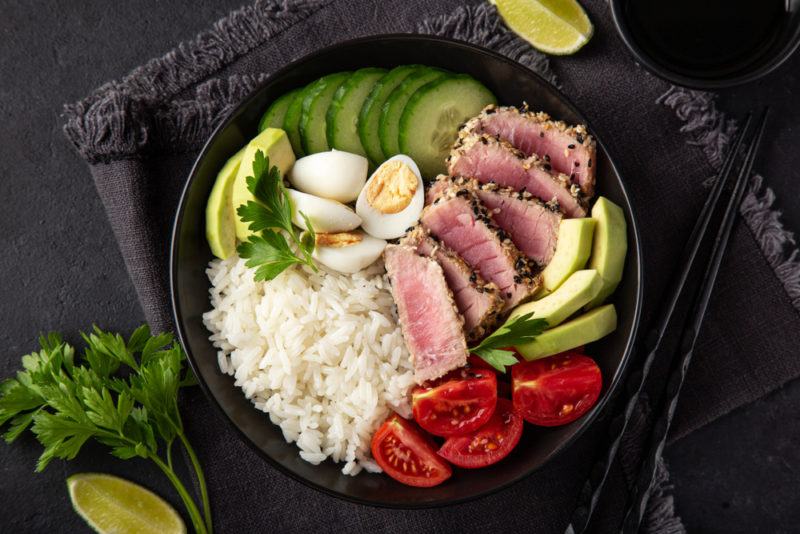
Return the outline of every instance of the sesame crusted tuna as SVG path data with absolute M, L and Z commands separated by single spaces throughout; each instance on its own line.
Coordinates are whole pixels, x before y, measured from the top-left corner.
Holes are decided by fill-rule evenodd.
M 439 377 L 466 364 L 468 354 L 461 318 L 454 305 L 452 295 L 446 283 L 442 268 L 431 258 L 418 255 L 412 247 L 388 245 L 384 253 L 386 269 L 391 281 L 392 293 L 397 307 L 400 326 L 413 363 L 415 381 L 419 384 Z
M 529 157 L 506 142 L 485 134 L 470 134 L 460 138 L 454 146 L 448 161 L 448 171 L 451 176 L 462 176 L 474 178 L 483 183 L 495 183 L 503 187 L 509 187 L 517 191 L 527 191 L 544 202 L 552 204 L 557 203 L 560 209 L 569 217 L 584 217 L 587 212 L 580 189 L 577 185 L 571 185 L 568 176 L 561 174 L 552 174 L 551 166 L 534 155 Z
M 532 264 L 529 259 L 520 252 L 505 232 L 496 226 L 489 213 L 471 190 L 451 187 L 443 191 L 437 199 L 423 210 L 421 221 L 424 227 L 442 243 L 454 251 L 486 280 L 496 284 L 504 301 L 504 312 L 533 295 L 540 282 L 540 276 L 536 273 L 538 266 Z
M 498 107 L 490 105 L 480 114 L 467 122 L 459 133 L 461 137 L 476 133 L 484 133 L 504 139 L 527 156 L 536 155 L 552 166 L 553 171 L 570 176 L 571 181 L 579 186 L 586 196 L 594 195 L 596 159 L 596 142 L 588 133 L 584 125 L 569 126 L 562 121 L 553 121 L 545 112 L 530 112 L 526 107 L 521 110 L 515 107 Z
M 558 211 L 536 199 L 529 192 L 517 192 L 509 188 L 501 188 L 496 183 L 481 184 L 474 180 L 461 177 L 451 178 L 440 176 L 429 190 L 429 198 L 435 198 L 440 192 L 453 185 L 473 191 L 490 213 L 494 222 L 507 233 L 520 251 L 544 267 L 549 263 L 555 251 L 562 214 Z
M 464 320 L 464 330 L 469 341 L 481 338 L 495 324 L 497 316 L 503 305 L 497 286 L 492 283 L 487 283 L 452 250 L 433 239 L 422 226 L 416 226 L 400 243 L 412 247 L 420 254 L 432 257 L 441 266 L 448 285 L 453 294 L 455 303 Z

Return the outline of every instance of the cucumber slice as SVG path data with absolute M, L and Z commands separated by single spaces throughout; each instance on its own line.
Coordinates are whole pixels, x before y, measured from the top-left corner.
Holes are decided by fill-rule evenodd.
M 429 83 L 446 76 L 447 72 L 427 67 L 408 77 L 397 87 L 393 91 L 381 110 L 379 130 L 379 139 L 384 156 L 388 158 L 401 152 L 398 139 L 400 119 L 407 103 L 413 94 L 421 87 Z
M 352 72 L 339 72 L 322 77 L 309 85 L 303 100 L 299 125 L 300 138 L 306 155 L 330 150 L 326 136 L 326 117 L 328 109 L 338 88 L 351 76 Z
M 394 89 L 399 85 L 410 75 L 423 67 L 419 65 L 403 65 L 394 68 L 376 83 L 364 103 L 360 111 L 357 126 L 359 138 L 368 158 L 377 166 L 387 159 L 380 146 L 379 133 L 379 124 L 382 107 Z
M 259 133 L 269 127 L 276 128 L 283 128 L 284 121 L 288 108 L 296 94 L 300 92 L 300 89 L 295 89 L 281 96 L 270 105 L 260 120 L 258 128 Z
M 413 159 L 417 163 L 424 177 L 432 178 L 445 171 L 445 160 L 456 138 L 459 125 L 471 117 L 475 116 L 487 105 L 496 103 L 496 98 L 484 85 L 467 75 L 457 75 L 439 79 L 422 87 L 413 94 L 406 105 L 399 122 L 399 139 L 400 151 Z
M 291 100 L 288 107 L 283 121 L 283 125 L 282 129 L 286 132 L 291 144 L 293 151 L 298 159 L 299 158 L 306 155 L 303 150 L 299 129 L 302 109 L 302 104 L 309 86 L 299 90 Z
M 326 122 L 327 132 L 327 141 L 331 148 L 361 155 L 366 157 L 366 152 L 359 138 L 357 128 L 359 113 L 365 101 L 375 84 L 388 72 L 384 69 L 378 68 L 365 68 L 357 71 L 338 88 L 327 112 Z

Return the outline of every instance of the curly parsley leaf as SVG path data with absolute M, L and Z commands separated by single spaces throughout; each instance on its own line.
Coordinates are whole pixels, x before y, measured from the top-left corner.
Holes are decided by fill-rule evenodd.
M 253 175 L 246 178 L 248 189 L 256 199 L 238 207 L 237 213 L 241 221 L 249 224 L 249 229 L 255 233 L 245 242 L 239 244 L 237 251 L 240 257 L 247 259 L 246 266 L 256 269 L 255 277 L 256 281 L 267 281 L 273 279 L 290 266 L 298 263 L 307 265 L 316 270 L 312 255 L 314 249 L 315 235 L 310 219 L 303 213 L 299 212 L 309 230 L 301 238 L 292 223 L 292 213 L 293 207 L 287 190 L 284 186 L 279 168 L 271 166 L 268 158 L 260 150 L 255 153 L 253 164 Z M 292 240 L 294 248 L 288 243 L 284 233 Z
M 533 313 L 528 313 L 510 319 L 490 335 L 485 338 L 476 346 L 467 350 L 480 357 L 487 363 L 501 372 L 506 372 L 506 366 L 515 365 L 518 361 L 509 347 L 516 346 L 533 340 L 547 328 L 548 324 L 545 319 L 533 319 Z

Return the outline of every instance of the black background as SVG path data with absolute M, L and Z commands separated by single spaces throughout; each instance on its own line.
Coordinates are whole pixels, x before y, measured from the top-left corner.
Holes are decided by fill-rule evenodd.
M 19 366 L 19 356 L 35 348 L 35 339 L 40 331 L 61 330 L 74 342 L 77 331 L 96 323 L 111 330 L 130 331 L 144 319 L 87 169 L 62 135 L 61 104 L 78 100 L 107 80 L 119 78 L 151 57 L 163 54 L 179 41 L 190 39 L 244 0 L 222 0 L 210 2 L 139 0 L 130 2 L 30 0 L 5 4 L 0 14 L 0 256 L 0 377 L 10 376 Z M 724 417 L 672 445 L 667 451 L 675 487 L 678 512 L 691 532 L 795 532 L 800 522 L 800 382 L 796 380 L 764 399 Z M 54 462 L 43 475 L 32 472 L 41 447 L 28 437 L 11 446 L 0 445 L 0 530 L 29 531 L 83 531 L 83 523 L 70 509 L 64 479 L 72 472 L 96 470 L 126 476 L 168 496 L 172 494 L 163 476 L 147 463 L 116 461 L 98 447 L 88 447 L 73 463 Z M 800 57 L 798 53 L 789 63 L 760 82 L 721 93 L 720 107 L 735 113 L 765 102 L 773 106 L 772 134 L 760 167 L 774 190 L 787 227 L 800 233 L 800 151 L 798 145 L 800 118 Z

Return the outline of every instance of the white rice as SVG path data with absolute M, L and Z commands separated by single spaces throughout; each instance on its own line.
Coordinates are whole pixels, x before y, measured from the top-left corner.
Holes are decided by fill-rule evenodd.
M 287 442 L 295 442 L 304 460 L 316 465 L 328 458 L 344 463 L 342 473 L 355 475 L 363 468 L 369 471 L 381 471 L 370 456 L 370 437 L 392 409 L 410 416 L 408 395 L 413 382 L 413 372 L 397 320 L 387 278 L 382 265 L 377 264 L 355 275 L 344 275 L 321 269 L 318 274 L 305 267 L 291 267 L 271 282 L 253 282 L 253 272 L 237 255 L 227 260 L 212 260 L 207 271 L 212 287 L 210 291 L 213 309 L 202 316 L 211 334 L 210 339 L 218 349 L 218 363 L 221 371 L 235 377 L 235 382 L 258 409 L 268 413 L 271 421 L 280 427 Z

